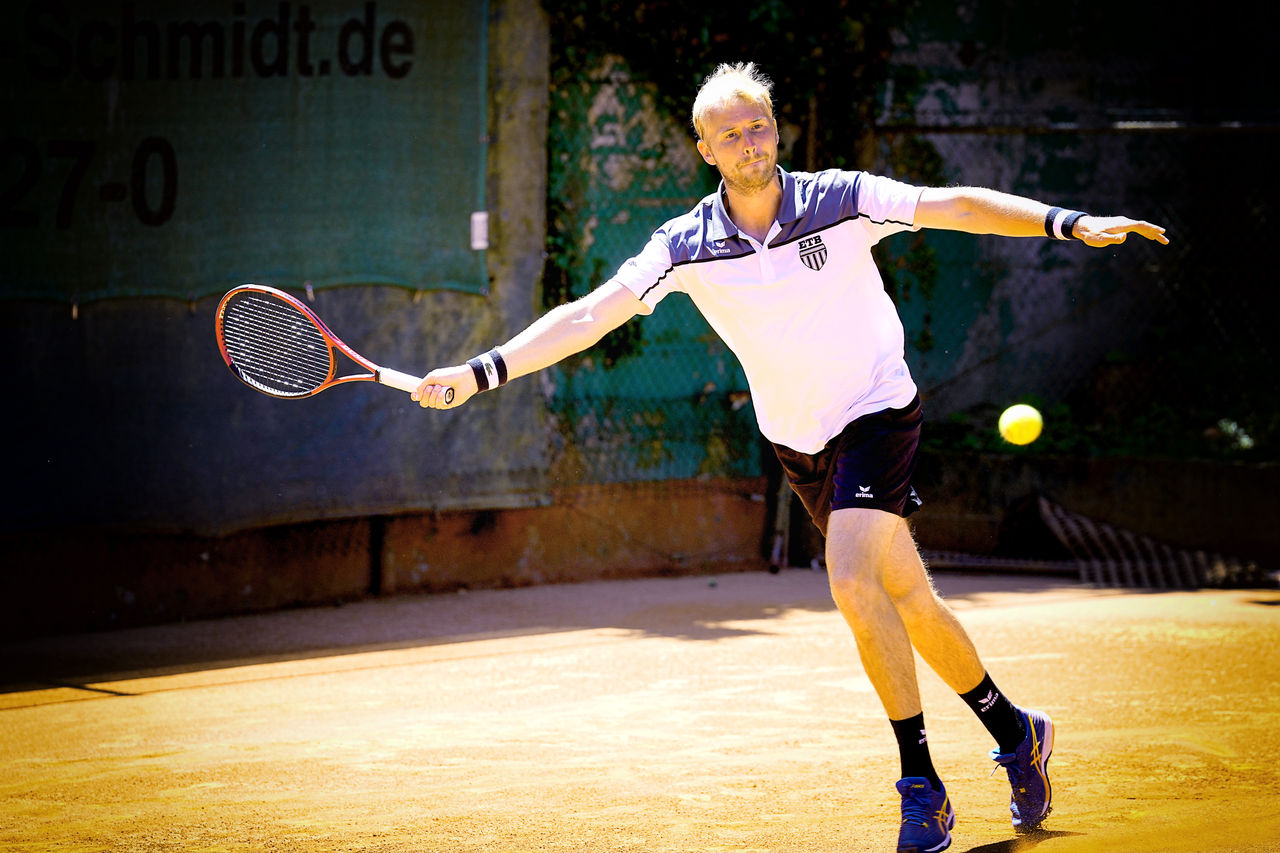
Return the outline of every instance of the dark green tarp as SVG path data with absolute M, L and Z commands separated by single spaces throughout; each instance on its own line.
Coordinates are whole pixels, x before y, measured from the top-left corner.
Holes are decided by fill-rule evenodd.
M 0 187 L 0 250 L 6 259 L 0 289 L 4 297 L 83 301 L 114 296 L 162 295 L 188 299 L 218 293 L 247 280 L 283 285 L 384 284 L 416 289 L 485 290 L 483 252 L 472 248 L 470 218 L 484 207 L 486 4 L 463 0 L 263 2 L 79 2 L 6 6 L 0 57 L 4 90 L 3 183 Z

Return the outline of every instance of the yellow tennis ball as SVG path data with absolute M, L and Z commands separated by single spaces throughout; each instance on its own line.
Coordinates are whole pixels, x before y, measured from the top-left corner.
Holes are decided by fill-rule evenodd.
M 1016 404 L 1006 409 L 1000 416 L 998 426 L 1001 436 L 1011 444 L 1024 445 L 1031 443 L 1040 435 L 1043 425 L 1042 417 L 1038 410 L 1028 404 Z

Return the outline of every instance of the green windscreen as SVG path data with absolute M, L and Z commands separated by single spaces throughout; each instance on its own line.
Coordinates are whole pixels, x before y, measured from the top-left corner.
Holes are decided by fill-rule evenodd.
M 484 210 L 486 5 L 484 0 L 256 2 L 249 0 L 170 2 L 79 0 L 6 5 L 0 45 L 5 100 L 0 197 L 0 243 L 5 260 L 0 291 L 6 297 L 81 301 L 112 296 L 164 295 L 193 300 L 250 280 L 281 285 L 387 284 L 416 289 L 485 289 L 483 247 L 471 240 L 472 213 Z

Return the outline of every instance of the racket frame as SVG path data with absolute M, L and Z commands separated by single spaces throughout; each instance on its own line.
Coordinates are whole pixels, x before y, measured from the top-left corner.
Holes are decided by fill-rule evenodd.
M 223 296 L 217 308 L 215 319 L 215 335 L 223 360 L 238 379 L 258 391 L 282 399 L 299 399 L 312 396 L 331 387 L 349 382 L 372 381 L 409 393 L 413 392 L 422 381 L 420 377 L 381 367 L 358 353 L 339 338 L 314 311 L 299 299 L 284 291 L 270 286 L 250 283 L 235 287 Z M 274 392 L 247 380 L 229 352 L 223 333 L 224 316 L 230 301 L 236 296 L 247 292 L 255 292 L 283 301 L 295 309 L 313 325 L 325 341 L 329 352 L 329 369 L 325 380 L 312 390 L 294 394 Z M 336 376 L 337 360 L 334 354 L 335 348 L 368 373 Z M 451 401 L 454 393 L 452 387 L 446 391 L 446 403 Z

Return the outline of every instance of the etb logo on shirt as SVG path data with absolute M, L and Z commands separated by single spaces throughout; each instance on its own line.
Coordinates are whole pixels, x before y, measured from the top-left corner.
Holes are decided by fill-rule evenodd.
M 802 239 L 799 243 L 799 255 L 802 262 L 811 270 L 818 271 L 823 267 L 827 258 L 827 249 L 820 235 Z

